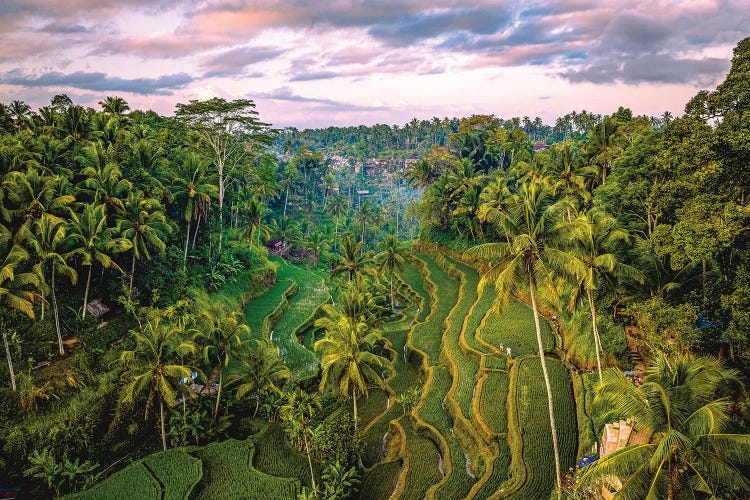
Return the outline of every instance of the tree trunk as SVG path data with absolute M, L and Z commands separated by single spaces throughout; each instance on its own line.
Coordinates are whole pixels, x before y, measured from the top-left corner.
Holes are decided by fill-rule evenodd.
M 132 293 L 134 278 L 134 273 L 136 260 L 135 249 L 133 252 L 131 266 L 131 271 L 129 285 L 129 298 L 132 299 Z
M 219 181 L 218 185 L 219 191 L 219 235 L 217 255 L 217 259 L 220 257 L 222 248 L 223 234 L 223 219 L 224 197 L 225 192 L 224 177 L 223 172 L 224 168 L 223 161 L 219 161 L 217 165 L 219 176 Z
M 161 434 L 163 448 L 163 452 L 167 450 L 166 439 L 165 428 L 164 405 L 162 396 L 160 395 L 159 400 L 160 398 L 160 414 Z
M 183 264 L 183 270 L 187 269 L 186 268 L 186 261 L 188 252 L 188 248 L 190 240 L 190 236 L 191 222 L 192 217 L 189 217 L 187 221 L 187 227 L 185 245 L 184 249 Z
M 58 307 L 56 299 L 55 282 L 55 275 L 56 267 L 54 261 L 52 265 L 51 278 L 51 291 L 52 295 L 53 309 L 56 331 L 58 341 L 59 353 L 60 355 L 64 355 L 64 347 L 61 332 L 59 317 Z
M 706 259 L 702 259 L 702 296 L 703 304 L 706 305 L 707 289 L 707 283 L 706 279 L 707 273 L 707 263 Z
M 44 320 L 45 312 L 45 304 L 46 300 L 45 299 L 45 295 L 43 290 L 40 290 L 41 300 L 41 313 L 40 320 Z M 44 283 L 40 284 L 40 288 L 44 285 L 42 284 Z
M 555 463 L 557 495 L 559 500 L 561 497 L 561 470 L 558 445 L 556 425 L 554 416 L 553 399 L 544 353 L 540 324 L 538 314 L 538 309 L 535 296 L 535 287 L 533 281 L 530 276 L 529 283 L 529 289 L 534 316 L 539 355 L 540 359 L 546 388 L 548 404 L 548 408 L 552 438 Z
M 337 239 L 339 220 L 339 215 L 336 215 L 335 230 L 334 243 L 336 252 L 338 249 L 338 237 Z
M 253 418 L 256 418 L 259 408 L 259 404 L 260 398 L 259 394 L 257 395 L 256 396 L 256 402 L 253 415 Z
M 289 193 L 289 184 L 287 184 L 285 196 L 285 199 L 283 213 L 283 218 L 286 218 L 288 201 Z
M 357 439 L 358 429 L 358 420 L 357 395 L 356 390 L 357 389 L 353 390 L 353 401 L 354 423 L 354 432 L 355 440 Z
M 193 238 L 191 246 L 191 250 L 195 250 L 196 241 L 201 219 L 201 215 L 199 213 L 198 219 L 197 217 L 196 227 L 193 233 Z
M 392 315 L 395 315 L 394 295 L 393 286 L 393 276 L 391 273 L 390 282 L 390 299 L 391 305 Z
M 596 356 L 597 360 L 597 365 L 600 384 L 603 382 L 602 373 L 602 366 L 600 357 L 601 343 L 599 335 L 598 328 L 596 320 L 596 312 L 594 300 L 591 290 L 587 290 L 588 299 L 592 318 L 592 325 L 595 343 Z
M 214 415 L 212 423 L 216 421 L 218 414 L 222 389 L 223 375 L 223 366 L 219 373 L 219 379 L 217 389 L 217 396 L 215 406 Z
M 7 360 L 9 371 L 11 383 L 11 387 L 13 391 L 16 391 L 16 380 L 12 360 L 11 354 L 7 338 L 7 332 L 3 327 L 3 333 L 2 331 L 4 345 L 6 353 Z
M 316 490 L 316 485 L 314 475 L 314 471 L 312 466 L 311 455 L 309 446 L 306 435 L 303 429 L 303 437 L 307 456 L 311 475 L 311 481 L 313 490 Z
M 92 273 L 93 265 L 89 265 L 89 271 L 87 279 L 84 297 L 82 317 L 82 319 L 86 317 L 86 311 L 90 286 L 91 277 Z

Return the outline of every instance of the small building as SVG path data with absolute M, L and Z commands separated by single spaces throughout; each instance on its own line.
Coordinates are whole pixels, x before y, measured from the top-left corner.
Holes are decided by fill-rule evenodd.
M 89 314 L 101 320 L 104 315 L 110 311 L 109 307 L 103 304 L 100 299 L 96 299 L 87 303 L 86 310 Z

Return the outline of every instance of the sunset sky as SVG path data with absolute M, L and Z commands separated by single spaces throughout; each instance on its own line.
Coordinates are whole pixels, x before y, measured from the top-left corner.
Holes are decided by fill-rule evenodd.
M 48 104 L 53 95 L 66 92 L 75 102 L 92 106 L 109 94 L 124 97 L 133 109 L 151 109 L 170 116 L 177 102 L 214 97 L 255 99 L 262 118 L 276 126 L 314 127 L 374 123 L 403 124 L 412 118 L 459 117 L 479 113 L 501 116 L 540 116 L 547 122 L 574 109 L 609 114 L 622 104 L 640 113 L 658 115 L 667 110 L 680 115 L 685 102 L 700 89 L 713 87 L 727 73 L 734 44 L 750 34 L 750 1 L 523 1 L 288 1 L 6 0 L 0 0 L 0 102 L 22 99 L 35 108 Z

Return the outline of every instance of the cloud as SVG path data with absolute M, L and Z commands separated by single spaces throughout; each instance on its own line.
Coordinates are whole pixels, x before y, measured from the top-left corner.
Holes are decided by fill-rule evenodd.
M 79 71 L 68 74 L 64 74 L 60 72 L 48 72 L 36 76 L 26 75 L 19 68 L 0 75 L 0 83 L 28 87 L 50 87 L 63 88 L 67 87 L 95 91 L 116 91 L 147 95 L 170 95 L 172 91 L 183 87 L 193 81 L 192 77 L 185 73 L 166 75 L 156 78 L 141 78 L 129 79 L 117 77 L 109 77 L 104 73 Z
M 285 53 L 284 49 L 272 47 L 242 47 L 212 55 L 204 58 L 199 66 L 206 71 L 205 77 L 215 77 L 234 76 L 241 75 L 245 69 L 250 65 L 274 59 Z
M 324 98 L 318 98 L 301 96 L 294 93 L 290 87 L 283 87 L 270 92 L 257 94 L 258 99 L 267 99 L 275 101 L 283 101 L 310 104 L 314 105 L 319 108 L 323 108 L 330 111 L 380 111 L 389 109 L 381 106 L 365 106 L 341 102 Z
M 604 61 L 565 71 L 560 75 L 573 82 L 611 83 L 620 82 L 632 84 L 645 83 L 661 83 L 676 84 L 697 82 L 703 85 L 710 85 L 718 75 L 724 74 L 729 68 L 731 62 L 720 58 L 706 58 L 700 59 L 678 58 L 665 54 L 646 54 L 620 62 L 616 60 Z
M 499 4 L 479 7 L 443 9 L 419 12 L 394 19 L 390 19 L 376 23 L 368 29 L 368 33 L 375 38 L 397 46 L 405 46 L 414 44 L 427 39 L 436 38 L 450 33 L 463 32 L 477 34 L 493 34 L 506 27 L 512 19 L 512 14 Z

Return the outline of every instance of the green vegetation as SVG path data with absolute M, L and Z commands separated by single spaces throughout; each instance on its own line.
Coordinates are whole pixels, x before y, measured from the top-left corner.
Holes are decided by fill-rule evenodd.
M 20 100 L 0 108 L 0 320 L 8 388 L 0 392 L 0 468 L 5 482 L 22 485 L 21 496 L 87 498 L 397 498 L 596 498 L 604 486 L 621 498 L 745 498 L 750 492 L 750 406 L 745 389 L 750 351 L 750 232 L 748 164 L 750 38 L 739 43 L 725 83 L 690 100 L 681 118 L 654 121 L 621 108 L 607 117 L 585 113 L 564 117 L 553 128 L 536 121 L 477 115 L 461 120 L 414 121 L 404 128 L 384 126 L 277 132 L 261 121 L 252 101 L 215 99 L 178 105 L 174 118 L 130 110 L 122 98 L 107 96 L 100 111 L 79 107 L 63 94 L 35 113 Z M 598 453 L 604 425 L 623 419 L 636 425 L 635 440 L 577 470 L 577 459 Z

